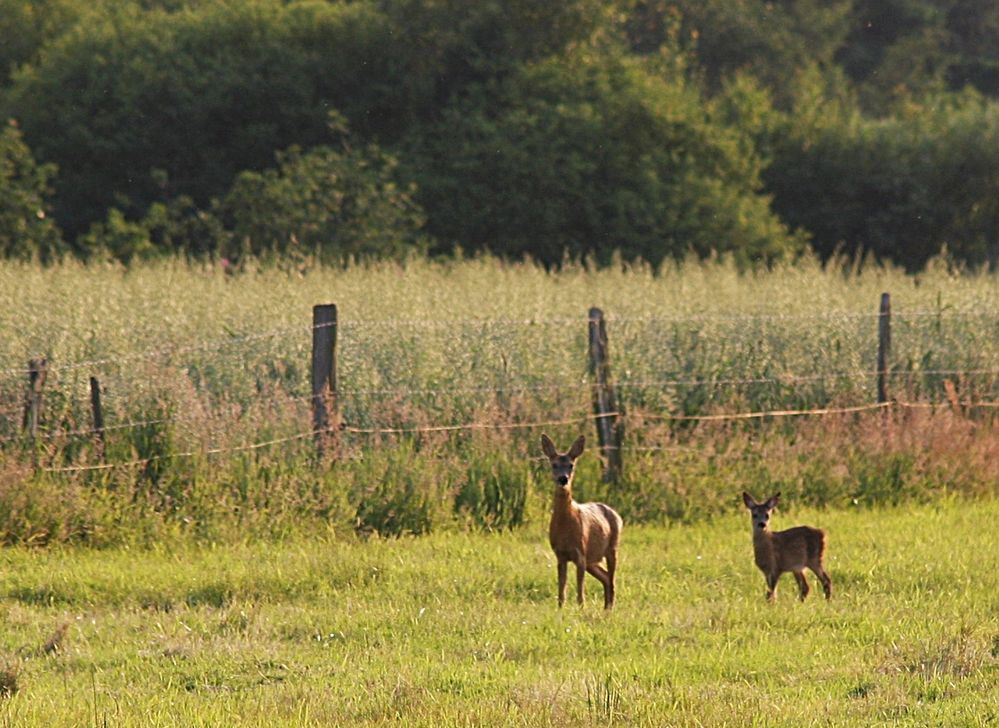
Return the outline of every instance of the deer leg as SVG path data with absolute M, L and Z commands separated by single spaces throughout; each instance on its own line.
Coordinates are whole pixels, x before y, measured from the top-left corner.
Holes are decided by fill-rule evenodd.
M 610 575 L 602 566 L 596 563 L 592 563 L 587 566 L 587 571 L 601 582 L 604 590 L 604 605 L 605 609 L 609 609 L 613 603 L 613 588 Z
M 829 576 L 825 571 L 821 563 L 819 563 L 810 567 L 819 579 L 821 583 L 827 600 L 831 598 L 831 580 Z
M 584 579 L 586 571 L 586 566 L 584 557 L 580 555 L 577 558 L 576 564 L 577 576 L 577 601 L 580 606 L 584 605 Z
M 567 571 L 568 561 L 562 557 L 558 557 L 557 569 L 558 579 L 558 605 L 560 608 L 563 606 L 565 598 L 567 581 Z
M 768 602 L 774 602 L 776 597 L 776 588 L 780 573 L 776 572 L 777 573 L 771 573 L 766 575 L 767 585 L 767 592 L 766 597 Z
M 794 571 L 794 575 L 799 587 L 799 600 L 804 602 L 809 593 L 810 589 L 807 580 L 803 571 Z
M 615 587 L 615 578 L 617 554 L 616 548 L 609 551 L 606 556 L 609 587 L 609 602 L 607 605 L 608 608 L 613 606 L 616 588 Z

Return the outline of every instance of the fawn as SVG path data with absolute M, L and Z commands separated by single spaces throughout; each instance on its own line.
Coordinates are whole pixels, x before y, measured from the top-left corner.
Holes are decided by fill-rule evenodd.
M 770 516 L 779 499 L 779 492 L 763 503 L 758 503 L 748 493 L 743 492 L 744 503 L 751 513 L 755 562 L 766 578 L 768 601 L 774 601 L 777 582 L 782 573 L 792 571 L 799 586 L 800 600 L 804 601 L 810 591 L 804 572 L 806 567 L 813 571 L 822 584 L 826 599 L 831 598 L 831 581 L 822 564 L 826 543 L 824 530 L 804 526 L 800 526 L 777 532 L 771 531 L 769 527 Z
M 584 576 L 587 571 L 603 584 L 605 610 L 614 605 L 615 591 L 615 573 L 619 540 L 623 523 L 618 513 L 603 503 L 578 503 L 573 500 L 571 489 L 575 462 L 582 453 L 585 445 L 585 437 L 580 436 L 565 454 L 558 453 L 551 439 L 544 433 L 541 437 L 542 450 L 550 461 L 555 488 L 549 534 L 550 544 L 557 558 L 558 582 L 558 606 L 562 606 L 565 599 L 568 562 L 576 564 L 577 588 L 577 600 L 580 606 L 584 604 Z M 606 569 L 599 563 L 606 558 Z

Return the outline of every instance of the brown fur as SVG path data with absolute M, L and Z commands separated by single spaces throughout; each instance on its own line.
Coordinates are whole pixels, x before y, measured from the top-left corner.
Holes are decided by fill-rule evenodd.
M 799 586 L 800 598 L 803 602 L 810 590 L 804 572 L 805 567 L 811 570 L 819 578 L 827 600 L 831 597 L 831 581 L 822 564 L 826 545 L 826 536 L 823 530 L 805 526 L 800 526 L 773 533 L 769 526 L 769 518 L 779 499 L 779 492 L 762 504 L 757 502 L 745 491 L 742 498 L 752 517 L 755 563 L 765 576 L 767 584 L 767 600 L 774 601 L 777 582 L 782 573 L 792 572 Z
M 573 500 L 571 488 L 575 461 L 583 452 L 585 438 L 580 436 L 567 453 L 558 453 L 548 435 L 541 435 L 542 450 L 550 461 L 555 488 L 549 534 L 550 544 L 557 558 L 558 582 L 558 605 L 562 606 L 565 599 L 568 563 L 576 564 L 577 580 L 577 601 L 581 606 L 584 602 L 584 577 L 587 572 L 601 582 L 604 590 L 604 605 L 607 610 L 613 606 L 615 595 L 615 576 L 618 546 L 623 524 L 621 517 L 610 507 L 602 503 L 578 503 Z M 599 563 L 606 559 L 606 569 Z

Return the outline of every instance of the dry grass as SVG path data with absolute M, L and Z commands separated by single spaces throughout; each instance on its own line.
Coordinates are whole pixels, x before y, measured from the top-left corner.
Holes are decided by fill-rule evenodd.
M 477 260 L 444 264 L 420 261 L 343 269 L 253 270 L 235 278 L 210 267 L 166 261 L 126 269 L 69 264 L 47 270 L 0 262 L 0 326 L 12 333 L 0 342 L 1 365 L 17 370 L 29 356 L 46 355 L 52 362 L 40 443 L 32 449 L 19 439 L 23 374 L 7 369 L 0 380 L 0 543 L 146 543 L 178 536 L 215 540 L 322 530 L 401 533 L 467 526 L 506 527 L 495 515 L 500 502 L 466 502 L 499 482 L 499 496 L 528 488 L 522 523 L 539 517 L 546 490 L 536 476 L 538 428 L 508 429 L 511 423 L 577 420 L 577 424 L 545 428 L 565 441 L 592 430 L 584 313 L 596 302 L 608 313 L 612 370 L 626 416 L 626 477 L 614 492 L 631 520 L 694 519 L 726 511 L 728 487 L 780 488 L 814 504 L 877 503 L 993 493 L 999 474 L 999 440 L 993 432 L 991 410 L 967 408 L 966 402 L 999 399 L 999 288 L 991 275 L 959 275 L 937 265 L 916 279 L 894 270 L 822 268 L 814 262 L 744 275 L 725 263 L 595 270 L 573 265 L 556 274 L 530 265 Z M 334 291 L 339 308 L 340 403 L 349 427 L 417 429 L 474 422 L 487 429 L 388 434 L 343 432 L 337 466 L 316 462 L 309 430 L 309 312 Z M 892 393 L 901 400 L 942 405 L 935 410 L 893 409 L 886 426 L 880 412 L 818 418 L 692 424 L 668 420 L 668 416 L 871 403 L 879 295 L 885 288 L 893 292 L 895 316 Z M 88 379 L 93 373 L 104 386 L 108 461 L 133 465 L 81 473 L 35 473 L 35 459 L 43 469 L 101 464 L 90 427 Z M 248 452 L 238 448 L 274 440 L 279 443 Z M 608 488 L 592 484 L 585 496 L 599 497 Z M 963 376 L 928 372 L 973 371 Z

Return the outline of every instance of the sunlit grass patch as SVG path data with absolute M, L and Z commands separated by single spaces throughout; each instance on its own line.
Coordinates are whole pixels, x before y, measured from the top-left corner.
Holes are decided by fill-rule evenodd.
M 761 725 L 986 724 L 998 701 L 999 624 L 993 596 L 999 588 L 991 527 L 999 507 L 989 500 L 881 509 L 815 509 L 789 504 L 775 515 L 777 528 L 806 523 L 827 529 L 834 599 L 798 601 L 792 578 L 784 575 L 775 604 L 765 603 L 763 578 L 753 563 L 749 517 L 741 513 L 672 527 L 626 525 L 622 542 L 617 606 L 604 612 L 595 580 L 589 579 L 587 606 L 555 608 L 556 568 L 541 525 L 494 533 L 451 532 L 399 538 L 299 538 L 281 542 L 145 548 L 0 550 L 0 654 L 10 658 L 18 691 L 0 701 L 0 720 L 16 725 L 91 724 L 140 725 L 468 725 Z M 43 650 L 60 625 L 67 625 L 58 650 Z M 60 600 L 20 598 L 58 588 Z

